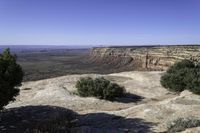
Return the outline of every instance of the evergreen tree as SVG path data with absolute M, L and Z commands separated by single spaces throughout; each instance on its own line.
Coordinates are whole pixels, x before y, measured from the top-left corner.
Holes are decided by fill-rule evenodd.
M 20 86 L 23 79 L 23 75 L 24 75 L 23 71 L 21 67 L 16 61 L 16 55 L 11 55 L 10 51 L 11 50 L 7 49 L 0 55 L 0 109 L 4 109 L 2 108 L 10 102 L 8 101 L 14 101 L 16 96 L 19 94 L 19 89 L 16 87 Z

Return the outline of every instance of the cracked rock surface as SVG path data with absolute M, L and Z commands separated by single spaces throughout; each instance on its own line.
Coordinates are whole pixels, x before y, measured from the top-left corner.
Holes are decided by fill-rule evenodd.
M 30 108 L 33 106 L 48 106 L 60 108 L 73 111 L 78 114 L 78 119 L 75 127 L 71 129 L 71 132 L 95 133 L 108 132 L 116 133 L 133 132 L 163 132 L 167 130 L 167 122 L 171 121 L 177 118 L 184 117 L 190 117 L 192 116 L 198 118 L 200 115 L 200 96 L 193 94 L 188 91 L 184 91 L 180 94 L 176 94 L 169 92 L 161 86 L 159 81 L 162 74 L 162 72 L 154 72 L 156 71 L 146 72 L 131 71 L 129 72 L 116 73 L 105 75 L 91 74 L 75 75 L 71 75 L 37 81 L 28 82 L 24 82 L 20 89 L 21 89 L 20 94 L 15 101 L 5 107 L 9 110 L 15 110 L 18 115 L 15 120 L 23 121 L 29 123 L 32 121 L 28 116 L 34 116 L 34 110 L 40 112 L 35 116 L 41 115 L 40 119 L 42 119 L 51 116 L 60 116 L 59 109 L 54 112 L 50 108 L 50 112 L 46 111 L 42 112 L 36 108 Z M 81 77 L 88 77 L 86 76 L 95 77 L 104 76 L 104 77 L 125 87 L 129 95 L 111 102 L 111 101 L 102 100 L 91 97 L 84 98 L 80 97 L 75 94 L 76 90 L 75 85 L 76 81 Z M 22 106 L 28 107 L 32 112 L 26 111 L 24 117 L 20 111 L 25 111 L 21 109 L 15 109 Z M 200 132 L 199 128 L 192 128 L 183 132 L 192 132 L 190 131 Z M 0 130 L 3 131 L 7 129 L 2 124 L 3 120 L 0 120 Z M 17 125 L 10 124 L 7 118 L 7 126 L 17 128 Z M 61 117 L 63 114 L 61 110 Z M 6 122 L 4 118 L 4 123 Z M 16 116 L 10 115 L 14 117 Z

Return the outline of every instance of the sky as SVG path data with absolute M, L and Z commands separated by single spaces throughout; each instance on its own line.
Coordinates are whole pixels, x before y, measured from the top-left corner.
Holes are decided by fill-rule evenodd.
M 178 44 L 200 44 L 200 0 L 0 0 L 0 45 L 129 45 Z

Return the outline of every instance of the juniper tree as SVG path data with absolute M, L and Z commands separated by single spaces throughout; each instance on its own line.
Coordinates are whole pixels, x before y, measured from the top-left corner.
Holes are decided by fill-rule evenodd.
M 16 96 L 19 94 L 19 90 L 18 87 L 20 86 L 23 79 L 23 75 L 24 75 L 23 71 L 21 67 L 16 61 L 16 55 L 13 55 L 11 54 L 9 49 L 7 49 L 1 54 L 0 55 L 0 110 L 4 108 L 3 107 L 9 103 L 9 101 L 14 101 Z

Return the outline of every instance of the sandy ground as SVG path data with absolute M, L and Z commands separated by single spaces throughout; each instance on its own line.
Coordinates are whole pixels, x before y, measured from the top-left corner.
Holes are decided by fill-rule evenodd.
M 180 94 L 176 94 L 169 92 L 161 86 L 159 81 L 162 74 L 162 72 L 139 72 L 135 71 L 133 72 L 127 72 L 117 73 L 106 75 L 89 74 L 81 75 L 71 75 L 55 78 L 31 82 L 26 82 L 22 85 L 20 94 L 17 98 L 15 102 L 9 104 L 6 108 L 10 108 L 22 106 L 33 105 L 49 105 L 63 107 L 74 111 L 80 114 L 85 115 L 84 119 L 89 118 L 85 122 L 87 126 L 83 126 L 78 129 L 74 129 L 74 132 L 81 130 L 91 132 L 100 132 L 105 130 L 105 132 L 126 132 L 161 132 L 166 131 L 166 127 L 168 122 L 180 117 L 187 117 L 191 116 L 198 117 L 200 116 L 200 96 L 195 95 L 187 91 L 185 91 Z M 87 76 L 94 77 L 98 77 L 102 76 L 125 87 L 126 91 L 130 93 L 130 96 L 112 102 L 98 99 L 91 97 L 87 98 L 83 98 L 75 95 L 76 90 L 75 85 L 76 81 L 81 77 L 85 77 Z M 200 132 L 198 128 L 188 130 L 188 132 L 193 131 Z M 138 99 L 135 99 L 135 95 L 142 97 Z M 117 119 L 118 115 L 121 119 Z M 98 123 L 98 126 L 94 125 Z M 89 128 L 91 125 L 92 129 Z

